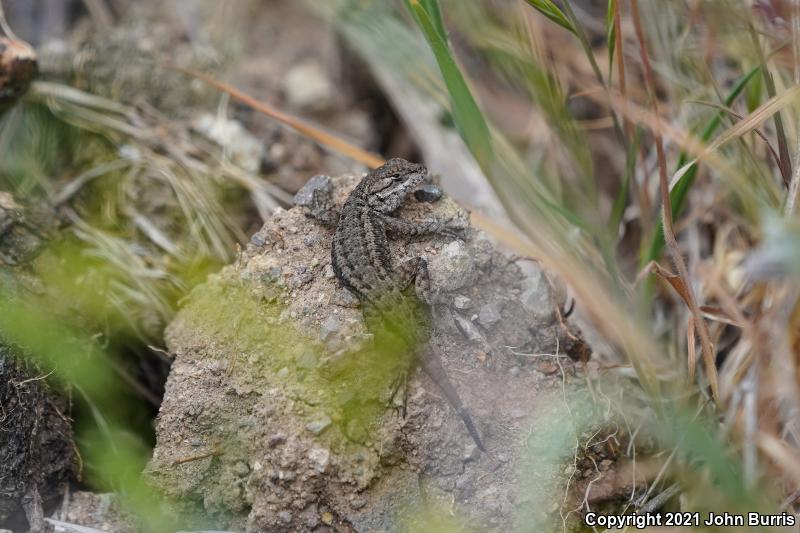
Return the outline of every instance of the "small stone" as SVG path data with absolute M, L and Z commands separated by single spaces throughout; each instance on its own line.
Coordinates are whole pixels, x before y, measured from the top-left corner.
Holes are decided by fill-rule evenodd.
M 455 312 L 454 317 L 455 323 L 459 331 L 469 340 L 475 342 L 483 342 L 483 335 L 478 330 L 473 323 L 469 320 L 456 313 Z
M 478 316 L 478 320 L 484 327 L 489 328 L 501 320 L 500 307 L 499 303 L 490 303 L 492 304 L 487 304 L 481 307 Z
M 324 431 L 330 426 L 332 422 L 331 418 L 326 415 L 322 415 L 317 419 L 313 421 L 308 423 L 305 427 L 309 431 L 315 435 L 319 435 Z
M 318 358 L 316 354 L 310 349 L 306 349 L 297 359 L 295 364 L 298 368 L 305 369 L 315 369 L 318 365 Z
M 367 504 L 367 500 L 365 498 L 358 496 L 353 496 L 350 501 L 350 505 L 353 509 L 357 510 L 362 508 Z
M 439 186 L 432 184 L 423 184 L 413 192 L 414 196 L 417 201 L 427 203 L 432 203 L 441 199 L 443 195 L 443 190 Z
M 320 111 L 331 108 L 335 102 L 335 89 L 322 64 L 316 61 L 308 60 L 295 66 L 288 71 L 282 81 L 282 91 L 289 105 L 294 108 L 309 111 Z
M 295 205 L 308 207 L 312 205 L 313 195 L 315 190 L 321 190 L 327 197 L 331 194 L 333 187 L 332 182 L 330 177 L 325 175 L 315 175 L 307 181 L 299 191 L 295 195 L 293 199 Z
M 357 298 L 348 290 L 344 288 L 338 288 L 335 292 L 332 301 L 333 304 L 341 307 L 350 308 L 356 308 L 359 306 L 359 302 Z
M 287 434 L 280 432 L 274 434 L 268 438 L 267 444 L 269 448 L 273 449 L 278 446 L 285 443 L 287 440 Z
M 368 431 L 363 422 L 357 418 L 354 418 L 347 422 L 347 434 L 349 438 L 355 442 L 363 443 L 367 440 L 368 436 Z
M 277 515 L 279 520 L 285 524 L 289 524 L 292 520 L 292 516 L 291 512 L 287 511 L 283 510 L 285 511 L 280 511 Z
M 324 270 L 324 272 L 323 276 L 327 279 L 331 279 L 335 277 L 335 273 L 332 266 L 333 265 L 327 264 Z
M 456 309 L 463 310 L 468 309 L 472 306 L 472 302 L 470 298 L 460 295 L 456 295 L 453 300 L 453 304 Z
M 320 336 L 323 341 L 328 340 L 329 338 L 340 330 L 341 326 L 339 319 L 336 315 L 329 315 L 323 322 L 321 326 L 321 332 Z
M 429 268 L 432 285 L 446 292 L 452 292 L 467 286 L 472 286 L 477 279 L 477 272 L 472 256 L 463 241 L 456 240 L 442 247 L 441 252 L 429 259 Z
M 545 375 L 549 375 L 553 374 L 559 370 L 559 368 L 557 364 L 551 360 L 547 359 L 549 360 L 544 360 L 540 361 L 537 365 L 537 370 Z
M 511 410 L 509 414 L 511 418 L 516 419 L 522 419 L 527 417 L 527 413 L 524 409 L 516 408 Z
M 236 475 L 240 477 L 244 477 L 248 474 L 250 470 L 248 464 L 243 461 L 237 461 L 232 468 L 232 472 Z
M 309 458 L 315 470 L 320 473 L 324 473 L 329 463 L 330 459 L 330 454 L 329 450 L 322 448 L 312 448 L 309 452 Z
M 520 373 L 520 368 L 516 366 L 514 366 L 509 370 L 509 374 L 513 377 L 515 377 L 519 375 Z
M 508 455 L 504 453 L 499 453 L 497 456 L 497 460 L 502 463 L 505 463 L 509 461 L 510 459 Z
M 234 163 L 249 173 L 258 173 L 265 155 L 264 144 L 254 136 L 238 121 L 221 117 L 217 114 L 203 114 L 193 121 L 192 127 L 199 133 L 225 149 L 228 156 Z
M 522 292 L 519 298 L 524 308 L 533 315 L 534 320 L 543 323 L 551 323 L 556 317 L 555 311 L 561 298 L 561 293 L 554 290 L 553 286 L 543 270 L 533 261 L 518 261 L 517 264 L 525 276 L 522 282 Z M 566 290 L 564 287 L 563 300 L 566 301 Z
M 330 526 L 333 522 L 333 517 L 332 513 L 328 512 L 324 512 L 321 516 L 321 521 L 325 524 Z
M 289 370 L 287 367 L 283 367 L 277 371 L 277 377 L 281 379 L 285 379 L 289 374 Z
M 463 462 L 469 462 L 478 459 L 481 453 L 478 447 L 473 444 L 466 449 L 463 458 Z

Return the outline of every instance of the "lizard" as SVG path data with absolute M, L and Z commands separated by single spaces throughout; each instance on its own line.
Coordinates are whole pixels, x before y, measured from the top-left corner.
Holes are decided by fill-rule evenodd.
M 367 173 L 350 194 L 336 219 L 330 208 L 330 199 L 322 189 L 313 190 L 310 205 L 310 215 L 329 225 L 336 224 L 331 249 L 331 261 L 334 273 L 339 282 L 359 300 L 366 327 L 376 338 L 380 335 L 391 338 L 396 348 L 414 355 L 423 370 L 442 392 L 463 421 L 470 436 L 482 453 L 486 450 L 472 419 L 442 365 L 440 357 L 429 345 L 433 330 L 432 322 L 430 281 L 426 259 L 415 257 L 393 266 L 388 239 L 389 235 L 417 236 L 434 234 L 456 236 L 454 231 L 438 220 L 412 222 L 393 215 L 429 173 L 425 166 L 396 158 Z

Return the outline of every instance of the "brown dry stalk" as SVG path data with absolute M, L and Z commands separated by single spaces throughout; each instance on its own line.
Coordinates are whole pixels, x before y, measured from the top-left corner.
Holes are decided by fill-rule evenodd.
M 659 186 L 661 195 L 663 224 L 665 241 L 679 276 L 682 280 L 686 289 L 688 305 L 695 322 L 695 328 L 700 337 L 701 345 L 706 372 L 713 399 L 719 404 L 718 378 L 715 363 L 715 357 L 708 329 L 693 291 L 689 274 L 674 233 L 665 154 L 661 135 L 659 131 L 654 131 L 654 135 L 659 169 Z M 658 103 L 656 95 L 654 78 L 649 59 L 639 13 L 637 0 L 631 0 L 631 7 L 634 27 L 639 46 L 640 54 L 644 70 L 645 80 L 654 114 L 659 115 Z
M 162 64 L 164 68 L 176 71 L 204 82 L 229 95 L 234 99 L 269 117 L 274 119 L 323 145 L 343 154 L 372 168 L 376 168 L 384 164 L 385 160 L 378 155 L 360 148 L 301 119 L 283 112 L 257 99 L 230 85 L 203 73 L 169 64 Z

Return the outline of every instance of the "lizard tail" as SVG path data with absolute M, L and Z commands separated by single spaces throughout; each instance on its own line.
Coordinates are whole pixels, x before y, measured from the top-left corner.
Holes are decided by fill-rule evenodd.
M 480 451 L 485 453 L 486 449 L 474 424 L 467 410 L 464 406 L 457 392 L 441 364 L 441 362 L 436 354 L 423 354 L 420 358 L 422 367 L 425 372 L 431 379 L 442 391 L 449 402 L 458 413 L 465 425 L 468 432 Z

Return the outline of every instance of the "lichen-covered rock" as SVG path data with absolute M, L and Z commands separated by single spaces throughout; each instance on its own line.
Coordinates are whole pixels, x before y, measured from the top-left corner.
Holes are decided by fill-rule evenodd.
M 195 289 L 167 331 L 167 343 L 175 358 L 157 424 L 157 445 L 147 473 L 189 515 L 210 517 L 216 526 L 251 531 L 396 531 L 422 521 L 420 511 L 432 502 L 450 510 L 458 522 L 506 530 L 513 522 L 519 472 L 515 463 L 523 453 L 539 395 L 557 390 L 580 369 L 568 359 L 559 359 L 562 372 L 550 377 L 535 369 L 542 353 L 549 357 L 586 351 L 580 340 L 561 320 L 540 321 L 540 317 L 561 317 L 558 309 L 531 312 L 532 297 L 522 298 L 530 286 L 515 259 L 498 251 L 484 234 L 469 227 L 468 213 L 446 197 L 436 203 L 407 202 L 400 214 L 407 219 L 434 217 L 465 229 L 463 241 L 438 236 L 392 242 L 394 261 L 420 255 L 428 259 L 434 289 L 444 303 L 434 308 L 435 334 L 432 342 L 490 451 L 481 454 L 441 392 L 420 371 L 412 371 L 403 387 L 401 364 L 380 358 L 364 325 L 357 302 L 344 297 L 330 266 L 330 243 L 334 229 L 322 226 L 298 208 L 277 212 L 254 237 L 237 262 Z M 336 205 L 341 205 L 359 177 L 349 176 L 331 179 Z M 543 305 L 557 305 L 553 285 L 540 282 Z

